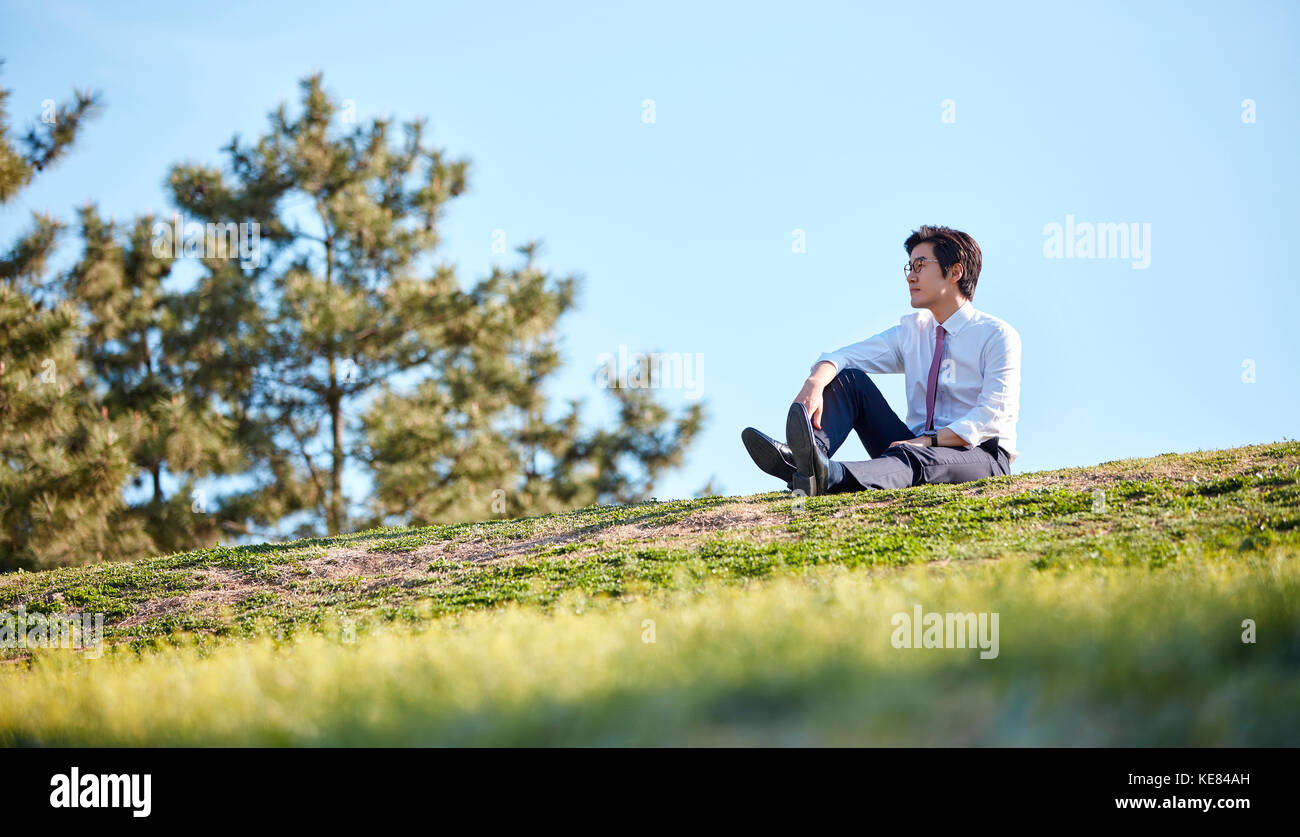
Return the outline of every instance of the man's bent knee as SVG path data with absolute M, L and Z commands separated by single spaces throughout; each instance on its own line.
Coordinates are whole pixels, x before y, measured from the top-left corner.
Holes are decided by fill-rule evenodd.
M 866 388 L 875 389 L 875 385 L 868 374 L 863 370 L 855 368 L 847 368 L 839 371 L 831 383 L 837 384 L 859 390 Z

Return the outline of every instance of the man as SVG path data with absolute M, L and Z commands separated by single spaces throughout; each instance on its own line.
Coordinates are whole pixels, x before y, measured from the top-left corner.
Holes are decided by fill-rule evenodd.
M 809 496 L 873 489 L 898 488 L 929 483 L 956 483 L 1010 473 L 1010 465 L 1017 457 L 1015 434 L 1019 403 L 1021 343 L 1017 331 L 1004 321 L 974 309 L 972 301 L 981 266 L 981 250 L 968 234 L 945 227 L 922 226 L 906 239 L 906 280 L 912 308 L 924 309 L 901 317 L 898 325 L 855 344 L 821 355 L 788 412 L 785 445 L 750 426 L 741 438 L 759 468 Z M 904 373 L 908 406 L 906 424 L 896 416 L 867 373 Z M 843 463 L 830 459 L 854 429 L 872 460 Z

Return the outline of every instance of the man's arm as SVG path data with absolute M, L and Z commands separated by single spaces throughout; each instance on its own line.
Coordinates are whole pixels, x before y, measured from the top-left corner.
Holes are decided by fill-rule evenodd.
M 1018 410 L 1020 387 L 1021 346 L 1019 334 L 1009 328 L 988 344 L 984 361 L 984 375 L 982 387 L 976 405 L 960 418 L 941 430 L 939 434 L 950 433 L 956 440 L 954 446 L 977 445 L 996 434 L 990 431 L 991 424 L 1000 415 Z
M 794 402 L 804 404 L 813 427 L 819 430 L 823 399 L 823 391 L 825 387 L 838 373 L 834 363 L 827 361 L 819 361 L 795 398 Z
M 891 442 L 888 447 L 903 444 L 910 444 L 923 447 L 964 447 L 969 443 L 948 428 L 938 429 L 936 437 L 919 436 L 911 439 Z
M 796 402 L 804 404 L 814 428 L 821 429 L 822 394 L 825 387 L 844 368 L 857 368 L 867 372 L 888 373 L 899 373 L 903 371 L 902 357 L 898 347 L 898 340 L 901 329 L 900 325 L 830 353 L 823 353 L 814 364 L 810 375 L 795 398 Z
M 945 427 L 938 430 L 937 436 L 935 438 L 935 446 L 942 446 L 961 447 L 971 444 L 949 428 Z
M 902 328 L 900 324 L 863 340 L 841 348 L 833 352 L 823 353 L 813 365 L 813 374 L 824 363 L 832 364 L 834 369 L 823 384 L 827 383 L 841 370 L 848 368 L 857 368 L 869 373 L 900 373 L 904 371 L 902 357 L 899 347 L 899 340 Z

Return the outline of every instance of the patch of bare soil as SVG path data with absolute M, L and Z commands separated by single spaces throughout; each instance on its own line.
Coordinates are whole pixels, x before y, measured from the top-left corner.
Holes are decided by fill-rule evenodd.
M 147 601 L 139 604 L 134 614 L 115 624 L 120 627 L 136 627 L 157 618 L 184 612 L 195 613 L 211 613 L 237 604 L 252 593 L 266 591 L 267 585 L 237 572 L 222 568 L 196 570 L 196 574 L 204 581 L 204 587 L 177 595 Z
M 535 556 L 538 551 L 573 544 L 591 544 L 556 557 L 560 559 L 582 557 L 608 548 L 610 543 L 647 548 L 686 545 L 723 531 L 753 526 L 773 519 L 776 514 L 765 505 L 739 501 L 714 507 L 674 521 L 660 523 L 653 520 L 602 527 L 586 527 L 546 536 L 518 541 L 482 539 L 432 544 L 421 548 L 416 552 L 426 560 L 437 559 L 461 562 L 485 563 L 523 559 Z M 761 530 L 755 533 L 760 539 L 779 537 L 778 533 Z

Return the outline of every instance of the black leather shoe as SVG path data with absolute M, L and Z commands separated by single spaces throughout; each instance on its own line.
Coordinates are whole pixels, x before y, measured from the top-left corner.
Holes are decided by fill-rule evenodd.
M 829 460 L 816 442 L 810 420 L 803 403 L 795 402 L 791 406 L 787 416 L 786 432 L 788 445 L 794 459 L 794 466 L 798 470 L 792 481 L 792 488 L 803 491 L 807 496 L 820 496 L 825 494 L 829 465 Z
M 742 441 L 755 464 L 763 471 L 789 484 L 796 473 L 793 454 L 788 446 L 752 427 L 747 427 L 742 432 Z

